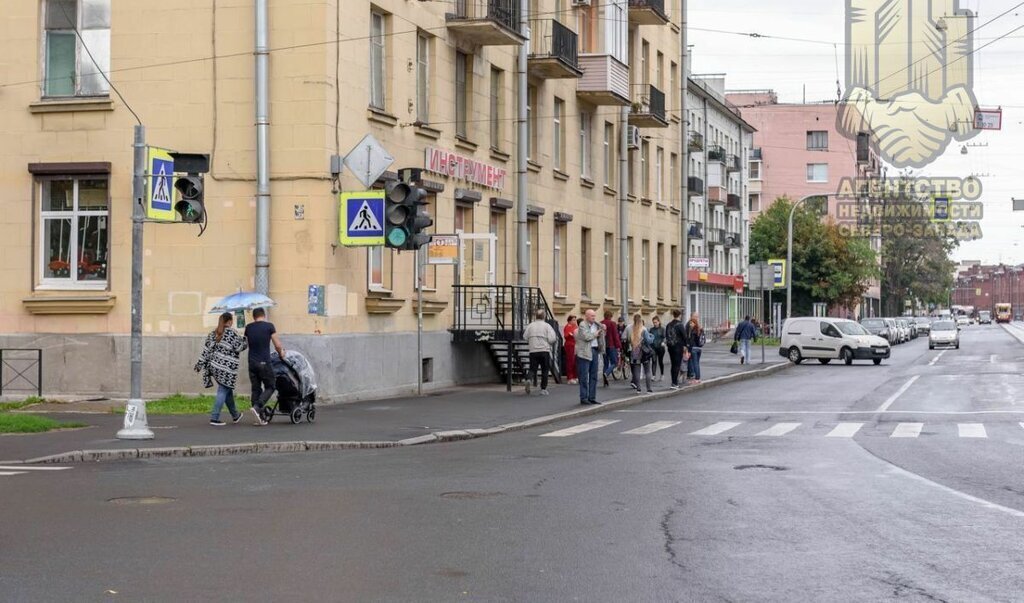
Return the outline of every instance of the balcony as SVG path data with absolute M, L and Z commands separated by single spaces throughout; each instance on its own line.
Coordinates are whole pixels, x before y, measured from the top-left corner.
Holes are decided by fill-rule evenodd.
M 688 238 L 692 240 L 702 240 L 704 237 L 704 227 L 703 223 L 696 221 L 690 221 L 688 231 Z
M 726 153 L 724 148 L 717 145 L 713 145 L 708 147 L 707 156 L 709 162 L 714 161 L 718 162 L 725 163 L 726 159 Z
M 707 231 L 707 240 L 709 244 L 721 246 L 725 246 L 725 230 L 721 228 L 709 228 Z
M 691 177 L 688 176 L 687 189 L 690 196 L 700 196 L 704 194 L 704 183 L 702 179 L 698 177 Z
M 728 194 L 726 198 L 726 211 L 742 211 L 741 199 L 740 195 L 734 194 Z
M 750 157 L 751 161 L 763 161 L 763 152 L 761 148 L 756 148 L 751 150 L 751 155 Z
M 577 96 L 581 99 L 595 105 L 603 106 L 610 105 L 626 106 L 631 104 L 629 98 L 629 72 L 628 67 L 610 55 L 600 54 L 589 54 L 579 56 L 579 63 L 583 74 L 577 85 Z
M 629 124 L 641 127 L 668 127 L 668 122 L 665 113 L 665 94 L 652 85 L 646 84 L 633 85 L 633 96 L 632 111 L 629 116 Z
M 489 46 L 520 45 L 525 42 L 525 37 L 520 33 L 519 22 L 519 9 L 521 0 L 454 0 L 454 12 L 445 14 L 448 31 L 461 40 L 478 46 Z
M 727 232 L 725 236 L 725 247 L 730 248 L 740 248 L 742 244 L 742 239 L 739 233 L 733 232 Z
M 726 202 L 727 194 L 725 188 L 720 186 L 709 186 L 708 191 L 707 200 L 709 205 L 724 205 Z
M 696 152 L 703 151 L 704 149 L 704 139 L 702 134 L 697 132 L 691 131 L 690 134 L 688 150 Z
M 730 154 L 726 155 L 725 162 L 727 172 L 737 172 L 741 170 L 740 158 L 736 155 Z
M 641 25 L 664 25 L 669 23 L 669 18 L 665 11 L 664 0 L 629 0 L 628 4 L 629 8 L 629 18 L 630 24 Z
M 529 72 L 531 76 L 546 79 L 569 78 L 579 78 L 582 74 L 579 64 L 577 34 L 555 19 L 530 19 L 531 39 L 529 61 Z

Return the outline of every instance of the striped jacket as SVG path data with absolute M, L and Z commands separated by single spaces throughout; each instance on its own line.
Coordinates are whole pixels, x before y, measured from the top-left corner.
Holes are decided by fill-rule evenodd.
M 216 331 L 212 331 L 205 340 L 203 350 L 194 368 L 196 372 L 202 373 L 205 387 L 212 387 L 214 381 L 221 385 L 234 389 L 240 364 L 239 359 L 241 352 L 247 349 L 248 345 L 245 339 L 232 328 L 226 328 L 219 343 L 216 339 Z

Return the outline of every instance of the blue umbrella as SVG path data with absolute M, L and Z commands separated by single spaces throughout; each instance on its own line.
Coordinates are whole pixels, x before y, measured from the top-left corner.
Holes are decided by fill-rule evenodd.
M 271 307 L 277 305 L 272 299 L 262 294 L 255 292 L 240 292 L 225 297 L 218 303 L 211 308 L 210 313 L 236 312 L 237 311 Z

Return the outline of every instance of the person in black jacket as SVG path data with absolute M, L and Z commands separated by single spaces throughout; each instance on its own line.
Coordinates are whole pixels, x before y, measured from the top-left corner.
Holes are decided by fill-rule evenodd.
M 684 340 L 685 340 L 688 359 L 687 371 L 688 375 L 687 384 L 697 384 L 701 382 L 700 361 L 703 347 L 706 341 L 704 331 L 700 325 L 698 313 L 694 312 L 686 324 Z
M 683 357 L 686 346 L 684 330 L 684 324 L 680 319 L 682 312 L 678 309 L 674 309 L 672 312 L 673 319 L 665 326 L 665 344 L 669 354 L 671 375 L 671 385 L 672 389 L 679 389 L 679 378 L 682 367 Z

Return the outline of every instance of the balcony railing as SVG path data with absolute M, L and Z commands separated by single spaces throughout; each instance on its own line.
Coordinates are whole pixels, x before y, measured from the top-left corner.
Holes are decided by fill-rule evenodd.
M 704 141 L 703 134 L 696 132 L 691 131 L 689 141 L 689 151 L 704 151 Z
M 726 211 L 742 211 L 741 197 L 737 194 L 728 194 L 726 198 Z
M 454 12 L 445 14 L 448 30 L 465 40 L 478 45 L 521 45 L 525 40 L 519 29 L 519 9 L 521 0 L 454 0 Z
M 664 93 L 651 84 L 638 84 L 633 86 L 633 94 L 632 111 L 629 116 L 629 123 L 641 127 L 667 127 L 668 123 L 665 113 L 665 97 Z
M 704 194 L 704 183 L 701 178 L 692 176 L 688 178 L 687 187 L 688 191 L 691 196 L 699 196 Z
M 728 172 L 736 172 L 741 169 L 740 160 L 737 155 L 731 154 L 727 155 L 725 160 L 726 168 Z
M 610 54 L 585 54 L 579 57 L 579 63 L 583 74 L 577 83 L 577 96 L 589 103 L 602 106 L 611 105 L 623 106 L 630 104 L 629 93 L 629 68 Z
M 761 148 L 756 148 L 751 150 L 751 157 L 750 157 L 752 161 L 759 161 L 763 160 L 763 152 Z
M 728 248 L 739 248 L 742 244 L 742 240 L 739 233 L 733 232 L 726 232 L 725 237 L 725 246 Z
M 709 186 L 708 189 L 707 200 L 709 204 L 716 205 L 725 205 L 727 193 L 725 188 L 720 186 Z
M 704 237 L 704 226 L 702 222 L 694 221 L 689 221 L 688 235 L 689 239 L 694 240 L 702 240 Z
M 664 0 L 629 0 L 629 18 L 631 23 L 642 25 L 663 25 L 668 23 L 669 19 L 665 10 L 665 4 Z
M 725 245 L 725 233 L 724 229 L 720 228 L 709 228 L 707 231 L 707 240 L 710 244 L 717 245 Z
M 555 19 L 530 19 L 531 38 L 529 64 L 531 75 L 544 78 L 576 78 L 582 75 L 579 63 L 578 48 L 578 38 L 576 33 Z
M 707 153 L 708 161 L 715 161 L 725 163 L 726 159 L 726 153 L 724 148 L 720 146 L 716 145 L 711 145 L 708 149 Z

